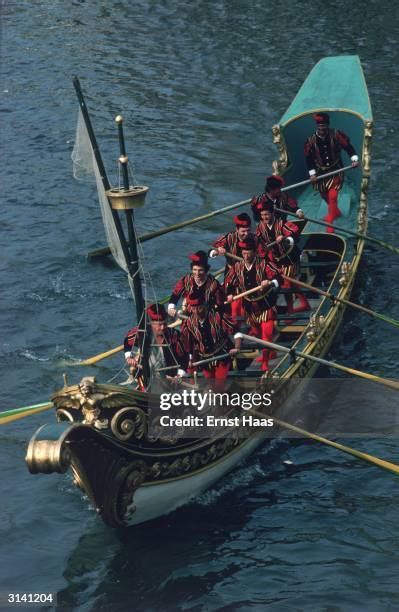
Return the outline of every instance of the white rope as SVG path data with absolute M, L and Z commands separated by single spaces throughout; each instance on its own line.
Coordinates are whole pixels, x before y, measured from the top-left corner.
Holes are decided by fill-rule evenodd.
M 121 373 L 123 370 L 126 374 L 130 374 L 129 373 L 126 368 L 125 364 L 124 363 L 120 369 L 119 369 L 115 375 L 106 381 L 108 384 L 114 381 Z

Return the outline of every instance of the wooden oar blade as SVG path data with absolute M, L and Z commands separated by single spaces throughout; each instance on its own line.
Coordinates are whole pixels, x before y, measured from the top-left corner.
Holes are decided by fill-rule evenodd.
M 328 292 L 320 289 L 310 284 L 291 277 L 284 274 L 281 274 L 282 277 L 291 283 L 300 287 L 305 288 L 315 293 L 331 299 L 335 301 L 340 302 L 348 306 L 358 310 L 366 313 L 374 317 L 390 324 L 396 327 L 399 327 L 399 321 L 387 316 L 377 312 L 361 304 L 357 304 L 349 300 L 336 296 L 334 296 Z
M 0 425 L 4 425 L 14 421 L 19 420 L 28 416 L 42 412 L 49 409 L 53 407 L 53 403 L 46 403 L 38 404 L 20 408 L 4 411 L 0 413 Z
M 373 381 L 396 390 L 399 390 L 399 382 L 394 380 L 384 378 L 345 366 L 314 355 L 305 353 L 271 342 L 266 341 L 259 338 L 238 332 L 235 336 L 235 338 L 240 338 L 260 345 L 278 352 L 289 354 L 295 358 L 302 358 L 345 372 L 364 379 Z
M 93 365 L 100 361 L 117 353 L 123 350 L 124 345 L 120 345 L 116 347 L 105 352 L 92 357 L 82 361 L 64 361 L 62 365 L 67 366 L 84 366 Z
M 342 451 L 376 466 L 389 471 L 399 476 L 399 465 L 393 463 L 379 458 L 369 454 L 328 439 L 315 433 L 309 432 L 299 427 L 278 419 L 274 418 L 274 422 L 284 428 L 300 434 L 306 437 L 322 443 Z

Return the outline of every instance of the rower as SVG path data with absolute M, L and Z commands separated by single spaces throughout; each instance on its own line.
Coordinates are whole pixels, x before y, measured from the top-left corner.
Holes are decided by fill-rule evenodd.
M 169 301 L 168 312 L 170 316 L 175 317 L 177 312 L 176 306 L 180 298 L 187 298 L 190 293 L 194 290 L 201 295 L 207 304 L 209 309 L 214 309 L 223 310 L 225 297 L 223 289 L 219 282 L 212 275 L 208 273 L 210 267 L 208 263 L 208 259 L 207 254 L 203 251 L 198 251 L 188 256 L 191 261 L 191 273 L 185 275 L 176 283 Z
M 236 229 L 225 234 L 217 238 L 212 244 L 214 248 L 210 250 L 209 255 L 212 258 L 225 255 L 227 263 L 225 273 L 226 274 L 231 266 L 236 261 L 227 255 L 226 252 L 241 257 L 241 250 L 238 246 L 239 242 L 246 239 L 250 235 L 254 236 L 251 232 L 251 219 L 247 213 L 242 213 L 233 217 L 233 221 L 236 227 Z
M 320 112 L 313 115 L 315 121 L 317 126 L 316 132 L 306 140 L 304 147 L 304 152 L 310 176 L 314 189 L 319 191 L 320 195 L 324 199 L 328 206 L 328 214 L 323 218 L 326 222 L 331 223 L 342 214 L 338 207 L 338 194 L 342 187 L 344 179 L 343 172 L 327 178 L 317 181 L 317 176 L 343 167 L 341 156 L 342 148 L 349 155 L 352 163 L 352 167 L 358 166 L 359 162 L 358 156 L 348 136 L 342 131 L 329 128 L 330 119 L 327 113 Z M 328 226 L 327 233 L 334 233 L 334 228 Z
M 275 216 L 273 203 L 269 200 L 258 203 L 257 207 L 261 220 L 257 227 L 256 232 L 259 242 L 259 249 L 262 254 L 275 264 L 279 271 L 287 276 L 294 278 L 299 275 L 300 252 L 296 242 L 300 232 L 297 224 L 289 221 L 285 221 L 280 217 Z M 297 312 L 302 312 L 310 309 L 309 301 L 298 291 L 296 294 L 300 302 L 299 307 L 293 308 L 293 294 L 285 294 L 287 306 L 287 313 L 291 314 Z M 291 289 L 291 284 L 286 279 L 282 287 L 287 289 Z M 268 247 L 269 243 L 277 243 L 269 249 Z
M 237 339 L 234 345 L 230 337 L 236 330 L 234 323 L 228 315 L 214 310 L 210 310 L 204 299 L 203 293 L 192 292 L 187 299 L 190 310 L 190 317 L 184 321 L 181 330 L 181 340 L 185 350 L 190 355 L 189 372 L 192 367 L 192 363 L 226 354 L 231 356 L 206 363 L 200 367 L 204 377 L 212 382 L 215 390 L 223 391 L 231 364 L 231 358 L 237 354 L 242 340 Z
M 237 229 L 221 236 L 213 242 L 214 249 L 210 251 L 209 255 L 211 258 L 229 253 L 239 257 L 242 257 L 241 248 L 238 246 L 241 241 L 246 240 L 250 235 L 257 244 L 257 239 L 251 231 L 251 219 L 247 213 L 244 213 L 234 216 L 233 220 Z M 244 318 L 244 314 L 242 306 L 242 300 L 239 299 L 231 303 L 231 316 L 235 323 L 239 326 Z M 236 260 L 226 255 L 225 278 L 229 270 Z
M 170 377 L 178 379 L 186 375 L 186 369 L 188 361 L 180 339 L 180 333 L 175 329 L 168 328 L 166 324 L 167 314 L 163 305 L 155 303 L 148 306 L 146 310 L 151 329 L 149 363 L 152 371 L 156 376 L 158 368 L 176 366 L 175 369 L 170 369 L 168 373 Z M 127 334 L 124 341 L 125 358 L 126 362 L 130 369 L 131 374 L 135 374 L 139 365 L 142 344 L 144 340 L 144 331 L 134 327 Z
M 296 199 L 286 193 L 281 191 L 285 184 L 284 179 L 278 175 L 272 175 L 266 178 L 265 188 L 263 193 L 252 197 L 251 206 L 253 216 L 255 221 L 260 222 L 260 216 L 257 206 L 265 201 L 271 201 L 275 207 L 291 213 L 295 213 L 298 219 L 304 219 L 304 212 L 298 206 Z M 276 213 L 276 217 L 280 217 L 285 222 L 287 218 L 287 215 L 283 213 Z M 303 229 L 303 222 L 297 226 Z
M 237 262 L 230 269 L 225 281 L 225 286 L 228 302 L 232 302 L 235 291 L 242 293 L 261 285 L 261 290 L 243 297 L 243 307 L 250 330 L 249 334 L 268 341 L 272 341 L 277 313 L 276 300 L 281 278 L 278 269 L 272 261 L 259 257 L 256 253 L 256 242 L 249 236 L 245 241 L 239 243 L 242 253 L 243 261 Z M 268 349 L 263 349 L 262 354 L 262 370 L 266 372 L 269 368 L 269 359 L 273 356 Z

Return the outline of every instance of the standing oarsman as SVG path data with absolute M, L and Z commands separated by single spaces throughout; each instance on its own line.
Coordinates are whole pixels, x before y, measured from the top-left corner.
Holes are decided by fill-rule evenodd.
M 254 196 L 251 201 L 251 207 L 254 220 L 258 222 L 260 221 L 260 217 L 258 205 L 270 200 L 275 207 L 295 214 L 299 219 L 303 219 L 304 215 L 303 211 L 298 206 L 297 201 L 286 193 L 281 191 L 285 183 L 283 178 L 278 175 L 272 175 L 267 177 L 264 192 L 261 194 Z M 287 218 L 287 214 L 276 212 L 276 216 L 281 218 L 285 221 Z M 300 226 L 302 230 L 302 222 Z
M 269 200 L 258 204 L 258 209 L 261 220 L 257 227 L 256 232 L 259 242 L 259 252 L 271 260 L 280 271 L 282 273 L 293 278 L 299 274 L 300 252 L 296 244 L 300 231 L 296 223 L 288 221 L 284 221 L 281 217 L 277 218 L 274 213 L 274 204 Z M 299 291 L 296 294 L 300 302 L 300 306 L 293 308 L 293 294 L 285 294 L 288 313 L 300 312 L 311 309 L 306 298 Z M 284 280 L 283 288 L 290 289 L 292 287 L 288 280 Z M 276 244 L 270 248 L 267 246 L 274 241 Z
M 168 373 L 171 377 L 175 376 L 180 377 L 184 375 L 188 360 L 180 339 L 180 333 L 176 330 L 167 327 L 166 322 L 167 315 L 163 305 L 154 303 L 148 306 L 146 310 L 151 328 L 151 349 L 149 355 L 149 363 L 153 374 L 157 375 L 155 371 L 159 368 L 176 365 L 176 369 L 169 370 Z M 124 341 L 124 347 L 126 363 L 130 368 L 131 373 L 134 373 L 139 365 L 142 344 L 144 340 L 144 331 L 134 327 L 127 334 Z
M 338 207 L 338 194 L 342 187 L 344 176 L 343 172 L 319 181 L 317 181 L 317 176 L 323 174 L 336 170 L 343 167 L 341 156 L 342 149 L 346 151 L 351 160 L 353 168 L 358 166 L 358 156 L 347 135 L 343 132 L 339 130 L 329 128 L 329 115 L 325 113 L 316 113 L 313 117 L 317 125 L 316 132 L 306 140 L 304 147 L 304 152 L 309 172 L 310 177 L 313 183 L 313 187 L 320 192 L 321 197 L 325 200 L 328 206 L 328 213 L 324 218 L 324 220 L 331 223 L 342 214 Z M 334 233 L 334 228 L 327 228 L 327 232 Z
M 227 315 L 217 311 L 209 310 L 202 295 L 192 292 L 187 299 L 190 310 L 190 316 L 183 324 L 181 330 L 181 340 L 185 350 L 190 355 L 189 372 L 192 363 L 224 354 L 229 353 L 232 357 L 237 354 L 239 345 L 241 341 L 237 340 L 237 349 L 230 338 L 236 330 L 234 323 Z M 214 388 L 219 391 L 223 389 L 231 364 L 231 357 L 212 361 L 200 367 L 204 377 L 214 381 Z
M 216 309 L 223 310 L 225 297 L 223 289 L 219 282 L 210 274 L 208 274 L 209 268 L 207 254 L 203 251 L 199 251 L 188 256 L 191 261 L 191 273 L 185 275 L 176 283 L 169 301 L 168 312 L 169 316 L 176 316 L 176 310 L 177 304 L 180 298 L 187 298 L 190 293 L 195 290 L 200 295 L 211 310 Z
M 261 287 L 258 291 L 243 297 L 243 308 L 247 318 L 247 322 L 250 327 L 250 334 L 268 341 L 272 341 L 277 311 L 276 306 L 277 292 L 280 285 L 280 276 L 277 267 L 270 261 L 256 255 L 256 242 L 250 237 L 239 243 L 242 253 L 243 261 L 235 263 L 230 269 L 225 281 L 225 288 L 228 295 L 227 300 L 232 303 L 235 291 L 242 293 L 259 286 Z M 269 349 L 262 349 L 262 370 L 267 372 L 271 355 Z

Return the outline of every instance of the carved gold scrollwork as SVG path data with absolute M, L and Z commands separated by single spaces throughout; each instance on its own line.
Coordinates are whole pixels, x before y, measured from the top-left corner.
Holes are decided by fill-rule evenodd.
M 309 320 L 309 325 L 308 330 L 306 334 L 307 340 L 312 343 L 320 334 L 325 320 L 322 315 L 312 314 Z
M 350 263 L 348 262 L 343 262 L 341 268 L 341 276 L 339 279 L 339 284 L 343 287 L 347 285 L 350 279 Z
M 370 175 L 371 165 L 371 144 L 373 129 L 373 121 L 366 121 L 365 123 L 364 138 L 362 159 L 363 175 L 368 176 Z
M 101 412 L 100 409 L 95 408 L 91 407 L 87 408 L 83 407 L 82 409 L 83 417 L 84 415 L 83 423 L 91 425 L 93 425 L 99 416 Z
M 282 174 L 287 167 L 288 163 L 288 156 L 285 141 L 280 129 L 280 126 L 277 124 L 272 127 L 273 143 L 278 147 L 279 153 L 279 159 L 272 162 L 272 168 L 274 174 Z
M 367 195 L 369 183 L 369 178 L 371 170 L 371 144 L 373 129 L 373 121 L 365 121 L 364 137 L 362 155 L 362 177 L 360 189 L 360 203 L 358 219 L 358 228 L 359 232 L 363 232 L 366 230 L 367 222 Z
M 64 409 L 58 409 L 56 412 L 56 417 L 58 422 L 65 421 L 75 422 L 74 421 L 74 419 L 72 415 L 68 410 Z
M 175 459 L 170 462 L 166 461 L 153 463 L 149 470 L 148 475 L 150 479 L 156 480 L 160 480 L 164 478 L 176 477 L 181 476 L 188 472 L 197 470 L 207 465 L 212 463 L 224 455 L 240 443 L 239 437 L 237 432 L 224 439 L 215 442 L 203 450 L 199 450 Z
M 116 412 L 111 421 L 111 429 L 116 438 L 122 441 L 126 441 L 133 436 L 137 439 L 141 439 L 145 435 L 147 428 L 147 420 L 145 412 L 137 407 L 134 406 L 123 408 Z
M 108 429 L 109 425 L 109 420 L 105 418 L 103 419 L 97 419 L 94 423 L 94 427 L 98 430 Z
M 148 468 L 144 461 L 134 461 L 130 468 L 120 493 L 120 503 L 119 514 L 123 517 L 127 512 L 130 514 L 136 511 L 136 507 L 134 501 L 134 494 L 137 489 L 144 481 L 148 475 Z

